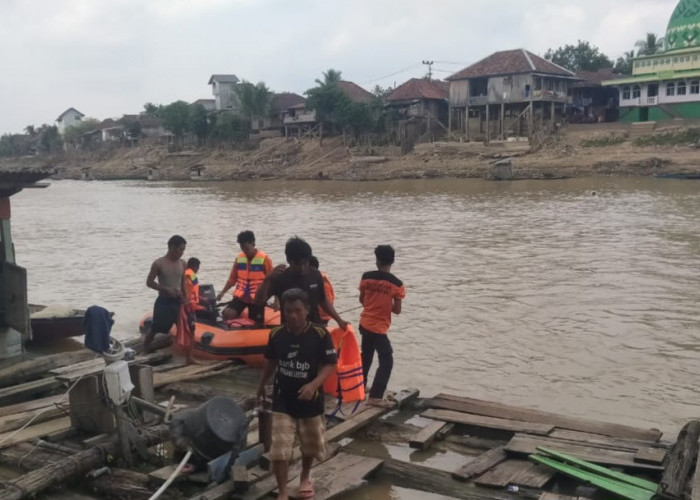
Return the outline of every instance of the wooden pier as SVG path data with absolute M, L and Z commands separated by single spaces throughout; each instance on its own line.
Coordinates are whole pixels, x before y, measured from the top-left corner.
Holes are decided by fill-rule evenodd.
M 382 409 L 361 405 L 353 412 L 351 403 L 328 422 L 326 434 L 330 450 L 325 460 L 314 465 L 315 499 L 360 498 L 362 489 L 378 484 L 421 491 L 458 499 L 516 499 L 567 500 L 617 497 L 591 479 L 580 479 L 533 460 L 531 455 L 553 450 L 604 468 L 595 472 L 605 476 L 604 486 L 621 476 L 624 485 L 632 483 L 640 499 L 700 498 L 700 474 L 696 474 L 700 421 L 689 422 L 675 441 L 663 441 L 661 431 L 566 416 L 450 394 L 421 398 L 417 389 L 395 393 L 396 408 Z M 0 500 L 17 500 L 25 498 L 149 499 L 173 473 L 177 461 L 171 455 L 170 436 L 162 413 L 173 414 L 199 405 L 217 395 L 232 397 L 249 415 L 255 404 L 252 394 L 260 373 L 256 369 L 225 362 L 185 366 L 173 359 L 167 349 L 146 355 L 140 354 L 129 364 L 135 395 L 153 404 L 157 409 L 124 412 L 119 418 L 101 399 L 100 377 L 105 361 L 84 351 L 19 362 L 0 368 L 0 466 Z M 244 465 L 234 466 L 230 478 L 219 484 L 212 482 L 211 469 L 178 475 L 160 498 L 192 500 L 255 500 L 275 497 L 276 485 L 269 460 L 258 440 L 257 418 L 251 419 Z M 290 484 L 297 485 L 300 466 L 298 449 L 290 471 Z M 328 396 L 327 405 L 330 414 L 336 401 Z M 126 342 L 138 352 L 139 340 Z

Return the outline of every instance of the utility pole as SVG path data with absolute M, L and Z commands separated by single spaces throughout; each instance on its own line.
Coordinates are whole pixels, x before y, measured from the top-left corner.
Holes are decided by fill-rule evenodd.
M 432 78 L 432 66 L 434 63 L 434 61 L 424 60 L 421 63 L 428 66 L 428 80 L 431 80 Z

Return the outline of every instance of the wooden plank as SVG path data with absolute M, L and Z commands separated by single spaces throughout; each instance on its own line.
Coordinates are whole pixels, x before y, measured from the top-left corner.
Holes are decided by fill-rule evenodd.
M 358 488 L 367 482 L 364 478 L 379 467 L 384 462 L 380 459 L 340 452 L 334 457 L 312 468 L 312 479 L 315 491 L 314 500 L 326 500 L 341 494 Z M 294 495 L 298 488 L 299 479 L 295 478 L 289 481 L 287 485 L 290 496 Z
M 383 466 L 379 469 L 377 476 L 379 480 L 388 482 L 393 485 L 444 496 L 450 498 L 469 500 L 481 499 L 485 500 L 494 498 L 492 491 L 473 485 L 458 481 L 452 478 L 449 472 L 428 467 L 418 463 L 413 463 L 392 459 L 385 459 Z M 421 498 L 417 494 L 416 498 Z
M 451 474 L 453 478 L 463 481 L 467 481 L 474 477 L 483 473 L 507 459 L 507 455 L 503 446 L 490 450 L 478 456 Z
M 555 428 L 548 436 L 553 438 L 583 443 L 600 447 L 607 447 L 613 449 L 622 449 L 635 452 L 643 448 L 652 447 L 663 449 L 667 449 L 668 447 L 657 442 L 618 438 L 598 434 Z
M 51 375 L 60 375 L 76 371 L 81 371 L 90 368 L 96 369 L 99 368 L 103 368 L 107 365 L 103 358 L 97 358 L 77 363 L 58 367 L 48 371 Z
M 460 424 L 487 428 L 545 436 L 553 430 L 554 426 L 550 424 L 542 424 L 492 417 L 487 417 L 478 415 L 463 413 L 457 411 L 429 409 L 423 412 L 421 416 L 438 420 Z
M 556 471 L 550 468 L 534 463 L 528 462 L 526 467 L 524 466 L 522 470 L 511 478 L 510 483 L 515 485 L 540 489 L 553 477 Z
M 663 464 L 667 454 L 666 450 L 660 448 L 649 447 L 640 449 L 635 453 L 634 460 L 636 462 L 651 464 L 661 465 Z
M 0 418 L 0 433 L 12 431 L 20 428 L 25 425 L 30 421 L 35 424 L 51 420 L 66 414 L 66 411 L 57 407 L 46 407 L 44 408 L 40 408 L 23 413 L 10 415 Z
M 449 424 L 441 421 L 432 421 L 412 437 L 409 441 L 409 446 L 412 448 L 423 450 L 427 449 L 440 432 Z
M 538 500 L 587 500 L 582 497 L 578 497 L 558 494 L 548 492 L 544 492 L 539 496 Z
M 224 361 L 215 363 L 208 365 L 189 365 L 182 368 L 176 369 L 163 373 L 154 373 L 154 387 L 158 388 L 169 384 L 186 380 L 188 381 L 198 379 L 200 375 L 211 376 L 221 373 L 221 370 L 227 367 L 231 367 L 231 361 Z
M 502 462 L 475 479 L 475 483 L 480 486 L 497 487 L 505 487 L 510 484 L 513 477 L 522 472 L 525 466 L 529 465 L 528 461 L 520 460 L 509 460 Z
M 178 466 L 173 464 L 155 470 L 148 473 L 148 477 L 156 483 L 161 484 L 165 482 L 172 474 L 177 467 Z M 182 477 L 185 475 L 181 473 L 180 475 L 175 478 L 175 481 L 182 479 Z
M 70 411 L 72 426 L 77 429 L 89 433 L 111 433 L 115 428 L 115 420 L 114 415 L 109 409 L 101 396 L 101 376 L 96 375 L 92 375 L 78 381 L 70 392 L 69 397 Z
M 438 394 L 435 398 L 425 401 L 428 407 L 459 411 L 479 415 L 537 423 L 548 424 L 565 429 L 594 433 L 613 437 L 651 441 L 658 441 L 663 433 L 657 429 L 644 429 L 628 426 L 559 415 L 538 410 L 518 407 L 476 399 L 445 394 Z
M 28 398 L 33 395 L 54 390 L 63 386 L 55 377 L 46 378 L 37 380 L 0 389 L 0 405 L 4 405 L 10 402 L 15 401 L 19 398 Z
M 6 448 L 15 444 L 45 436 L 57 432 L 64 431 L 71 428 L 70 416 L 57 419 L 30 426 L 18 432 L 13 431 L 0 434 L 0 449 Z
M 272 472 L 260 470 L 261 473 L 257 479 L 245 493 L 234 493 L 234 481 L 228 481 L 189 498 L 189 500 L 222 500 L 226 499 L 243 500 L 258 500 L 269 495 L 277 486 L 276 480 Z M 299 475 L 301 471 L 301 461 L 298 459 L 291 463 L 288 473 L 288 477 L 295 477 Z M 340 446 L 335 443 L 329 444 L 326 460 L 332 458 L 337 452 Z
M 64 401 L 67 402 L 65 395 L 58 395 L 56 396 L 51 396 L 46 398 L 38 399 L 8 406 L 0 407 L 0 417 L 4 417 L 10 415 L 18 414 L 38 409 L 49 407 Z
M 505 447 L 506 452 L 529 455 L 535 453 L 539 446 L 569 454 L 579 459 L 605 465 L 616 465 L 633 468 L 642 469 L 660 470 L 661 467 L 634 462 L 634 452 L 602 448 L 539 436 L 520 434 L 516 434 Z
M 84 368 L 63 373 L 55 376 L 57 380 L 70 384 L 74 383 L 77 379 L 88 377 L 88 376 L 101 374 L 105 365 L 96 364 L 92 366 L 88 366 Z M 163 352 L 155 352 L 150 354 L 136 357 L 135 359 L 128 362 L 129 365 L 138 364 L 145 364 L 161 362 L 171 358 L 171 354 Z

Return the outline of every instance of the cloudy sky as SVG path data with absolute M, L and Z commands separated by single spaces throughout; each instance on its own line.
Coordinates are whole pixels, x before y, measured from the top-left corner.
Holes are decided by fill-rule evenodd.
M 435 76 L 444 77 L 498 50 L 523 47 L 541 55 L 549 48 L 588 39 L 613 59 L 628 51 L 648 30 L 662 35 L 677 0 L 507 0 L 496 2 L 469 0 L 173 0 L 0 0 L 0 133 L 19 132 L 26 126 L 52 122 L 67 107 L 74 107 L 90 117 L 101 119 L 139 112 L 145 102 L 167 103 L 180 99 L 188 101 L 210 97 L 209 76 L 213 73 L 232 73 L 248 81 L 265 81 L 273 90 L 303 92 L 328 68 L 340 69 L 344 77 L 370 89 L 377 84 L 388 86 L 425 73 L 424 59 L 434 60 Z

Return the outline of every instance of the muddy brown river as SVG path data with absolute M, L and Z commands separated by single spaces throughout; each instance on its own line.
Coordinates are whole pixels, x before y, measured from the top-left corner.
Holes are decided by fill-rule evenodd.
M 357 308 L 359 276 L 374 266 L 373 247 L 380 243 L 393 244 L 398 254 L 394 272 L 405 281 L 408 291 L 402 314 L 396 318 L 390 332 L 395 351 L 395 367 L 389 389 L 416 386 L 426 395 L 446 391 L 598 419 L 676 431 L 685 420 L 700 415 L 699 301 L 700 297 L 700 185 L 695 181 L 648 179 L 578 179 L 572 180 L 493 182 L 474 180 L 399 181 L 366 183 L 318 182 L 179 183 L 58 181 L 45 190 L 26 190 L 13 198 L 13 231 L 18 263 L 29 269 L 30 302 L 78 306 L 101 305 L 116 312 L 114 332 L 119 337 L 135 336 L 139 319 L 151 306 L 155 294 L 144 285 L 151 261 L 165 252 L 167 239 L 176 232 L 188 239 L 187 255 L 201 259 L 200 281 L 222 288 L 236 254 L 235 235 L 242 229 L 253 229 L 260 248 L 282 263 L 285 239 L 296 234 L 308 240 L 336 288 L 338 311 Z M 356 325 L 360 311 L 354 310 L 343 315 Z

